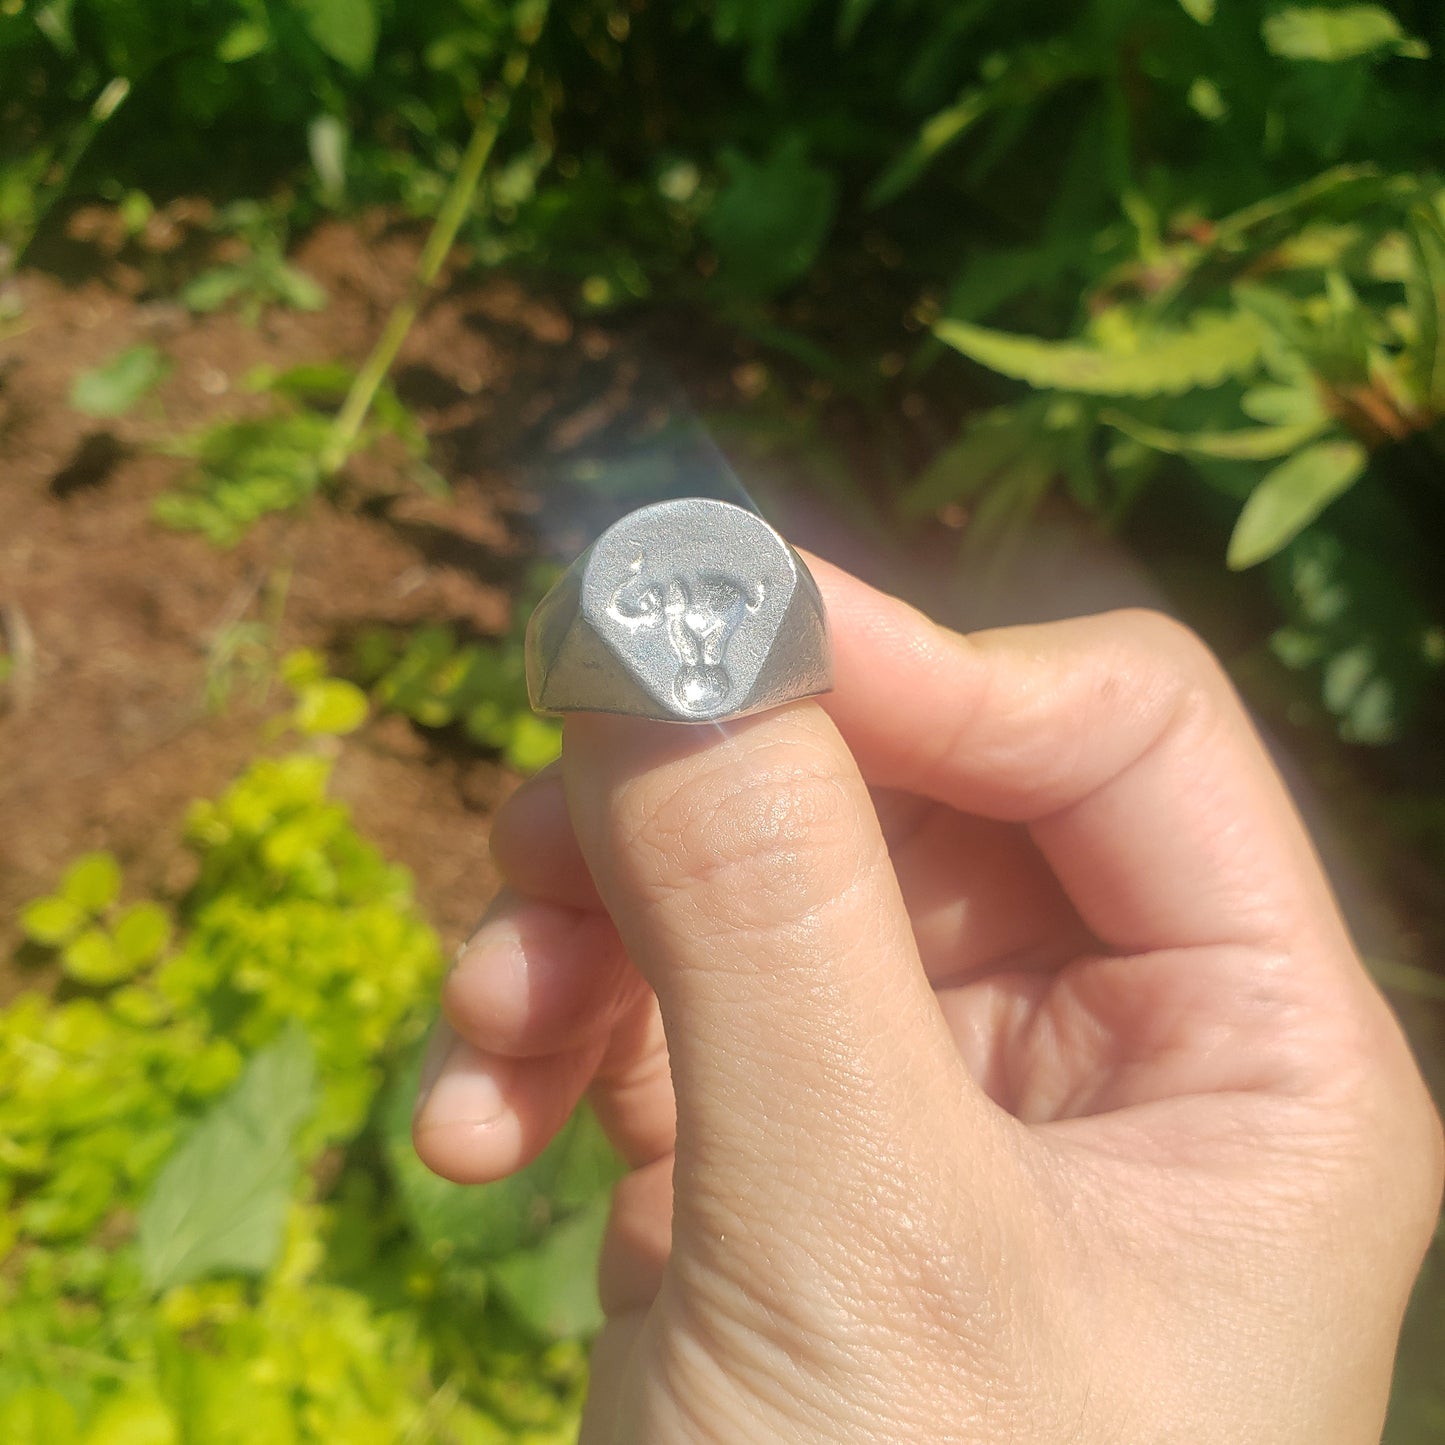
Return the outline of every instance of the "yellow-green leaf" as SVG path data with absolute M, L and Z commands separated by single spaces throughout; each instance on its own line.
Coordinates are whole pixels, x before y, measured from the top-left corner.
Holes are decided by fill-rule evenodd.
M 1209 25 L 1213 21 L 1217 6 L 1217 0 L 1180 0 L 1181 6 L 1189 16 L 1201 25 Z
M 1340 6 L 1297 6 L 1284 9 L 1264 19 L 1262 32 L 1265 44 L 1272 54 L 1287 60 L 1336 63 L 1383 52 L 1414 58 L 1429 58 L 1429 48 L 1423 41 L 1407 35 L 1394 15 L 1379 5 L 1359 4 Z
M 62 969 L 70 978 L 92 986 L 108 986 L 134 974 L 135 966 L 122 956 L 109 934 L 99 927 L 91 927 L 65 945 L 61 954 Z
M 1369 462 L 1367 449 L 1354 442 L 1332 441 L 1317 443 L 1280 464 L 1267 475 L 1250 496 L 1238 520 L 1228 548 L 1227 561 L 1230 568 L 1238 571 L 1256 565 L 1281 549 L 1361 476 Z
M 1169 454 L 1206 457 L 1224 460 L 1268 460 L 1289 455 L 1319 435 L 1329 423 L 1326 417 L 1294 425 L 1269 426 L 1218 432 L 1179 433 L 1155 427 L 1117 411 L 1107 410 L 1101 414 L 1101 421 L 1144 445 Z
M 1143 335 L 1131 348 L 1110 348 L 1078 342 L 1054 342 L 996 331 L 957 320 L 940 320 L 933 329 L 941 340 L 986 367 L 1041 389 L 1067 391 L 1091 395 L 1144 397 L 1176 394 L 1219 385 L 1232 378 L 1249 374 L 1258 364 L 1264 333 L 1261 321 L 1247 312 L 1203 315 L 1187 328 Z
M 179 1432 L 172 1414 L 153 1387 L 140 1383 L 107 1400 L 101 1407 L 83 1438 L 84 1445 L 179 1445 Z
M 115 901 L 120 891 L 121 879 L 120 868 L 114 856 L 107 852 L 101 851 L 84 855 L 73 863 L 63 877 L 59 893 L 91 915 L 102 913 Z
M 154 902 L 144 901 L 132 906 L 123 913 L 115 925 L 113 939 L 116 950 L 129 966 L 140 967 L 153 961 L 166 949 L 170 936 L 170 919 L 165 910 Z
M 65 943 L 79 932 L 87 921 L 85 912 L 68 898 L 54 896 L 39 899 L 23 908 L 20 915 L 20 923 L 25 936 L 33 942 L 49 947 L 57 947 Z
M 343 679 L 327 678 L 306 685 L 300 690 L 295 715 L 295 723 L 300 730 L 309 734 L 345 734 L 353 731 L 365 721 L 369 708 L 367 696 L 360 688 Z

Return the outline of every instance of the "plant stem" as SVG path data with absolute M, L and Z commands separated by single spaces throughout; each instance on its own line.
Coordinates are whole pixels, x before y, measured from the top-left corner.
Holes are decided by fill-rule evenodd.
M 395 305 L 373 350 L 355 378 L 335 419 L 319 460 L 323 481 L 335 477 L 354 449 L 371 407 L 419 313 L 420 307 L 453 246 L 461 224 L 472 204 L 483 172 L 529 65 L 533 36 L 504 64 L 501 90 L 479 118 L 403 298 Z

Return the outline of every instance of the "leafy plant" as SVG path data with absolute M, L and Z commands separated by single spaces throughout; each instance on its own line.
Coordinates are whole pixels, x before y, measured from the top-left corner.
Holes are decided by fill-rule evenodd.
M 538 717 L 530 707 L 525 674 L 524 641 L 526 619 L 554 575 L 552 569 L 536 568 L 515 605 L 516 622 L 508 635 L 497 644 L 460 643 L 454 630 L 446 625 L 426 626 L 406 635 L 385 628 L 372 628 L 357 636 L 351 649 L 351 669 L 361 682 L 370 687 L 378 708 L 403 713 L 422 727 L 436 729 L 458 726 L 474 744 L 500 753 L 507 765 L 523 773 L 535 772 L 555 759 L 561 746 L 561 727 L 555 720 Z
M 172 369 L 171 362 L 152 344 L 141 344 L 122 351 L 100 366 L 78 375 L 70 391 L 70 403 L 73 408 L 93 417 L 112 418 L 126 414 L 169 375 Z
M 297 510 L 317 494 L 333 484 L 322 463 L 333 432 L 334 420 L 329 408 L 338 405 L 351 382 L 351 372 L 338 365 L 310 365 L 282 372 L 258 371 L 247 380 L 251 389 L 272 397 L 274 410 L 259 417 L 223 422 L 171 444 L 173 453 L 192 459 L 196 468 L 180 489 L 158 497 L 153 510 L 158 522 L 178 530 L 198 531 L 216 546 L 234 546 L 264 516 Z M 402 444 L 411 476 L 428 491 L 445 491 L 445 484 L 426 464 L 427 441 L 415 419 L 390 388 L 382 386 L 357 445 L 366 448 L 389 438 Z
M 406 1202 L 431 1182 L 403 1144 L 411 1085 L 403 1072 L 389 1090 L 385 1129 L 371 1121 L 387 1067 L 412 1048 L 442 962 L 436 939 L 416 915 L 406 878 L 356 835 L 344 810 L 326 798 L 327 761 L 298 755 L 257 762 L 222 798 L 195 806 L 188 824 L 199 873 L 178 908 L 179 940 L 128 979 L 67 1000 L 27 992 L 0 1013 L 0 1252 L 0 1434 L 80 1445 L 131 1438 L 377 1442 L 407 1438 L 562 1441 L 573 1437 L 584 1372 L 580 1347 L 547 1331 L 591 1325 L 589 1243 L 578 1241 L 616 1167 L 590 1124 L 579 1123 L 523 1183 L 499 1192 L 455 1190 L 447 1224 Z M 62 946 L 77 921 L 109 917 L 122 886 L 110 855 L 90 855 L 73 865 L 54 894 L 25 911 L 34 929 Z M 486 1256 L 497 1283 L 472 1288 L 467 1261 Z M 413 1183 L 402 1193 L 378 1158 L 388 1150 Z

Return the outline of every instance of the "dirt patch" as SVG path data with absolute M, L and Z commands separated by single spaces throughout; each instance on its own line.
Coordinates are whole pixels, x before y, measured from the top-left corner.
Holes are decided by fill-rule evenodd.
M 222 710 L 206 705 L 226 666 L 226 640 L 285 590 L 274 648 L 334 648 L 361 625 L 450 620 L 471 633 L 500 634 L 511 622 L 512 596 L 535 550 L 539 469 L 606 417 L 576 419 L 629 381 L 611 337 L 593 327 L 583 339 L 560 307 L 503 278 L 448 286 L 422 315 L 396 370 L 397 386 L 435 443 L 434 460 L 456 489 L 447 504 L 417 496 L 397 455 L 363 456 L 350 468 L 338 504 L 318 502 L 300 516 L 269 519 L 229 552 L 154 524 L 152 502 L 179 480 L 187 463 L 161 452 L 167 441 L 266 405 L 244 385 L 254 368 L 364 357 L 391 302 L 405 290 L 420 238 L 377 217 L 355 226 L 325 225 L 301 247 L 295 261 L 325 286 L 330 303 L 317 314 L 269 309 L 255 326 L 229 314 L 194 317 L 154 292 L 164 278 L 132 258 L 85 213 L 74 219 L 66 267 L 19 276 L 22 320 L 0 344 L 0 612 L 15 667 L 0 720 L 0 956 L 15 944 L 17 906 L 48 888 L 76 852 L 104 845 L 119 854 L 134 893 L 183 887 L 188 871 L 177 833 L 188 801 L 218 792 L 259 748 L 267 706 L 238 687 Z M 513 781 L 489 758 L 422 737 L 399 719 L 379 719 L 341 745 L 335 787 L 382 850 L 414 870 L 422 903 L 449 943 L 459 940 L 492 885 L 485 844 L 490 815 Z M 157 345 L 174 363 L 169 377 L 129 416 L 100 423 L 67 404 L 75 377 L 142 341 Z

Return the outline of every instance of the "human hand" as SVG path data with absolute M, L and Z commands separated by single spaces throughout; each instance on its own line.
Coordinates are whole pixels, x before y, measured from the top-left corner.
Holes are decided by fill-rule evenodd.
M 508 887 L 445 983 L 443 1024 L 414 1134 L 423 1160 L 448 1177 L 480 1183 L 514 1171 L 542 1149 L 585 1091 L 632 1171 L 618 1186 L 601 1268 L 603 1307 L 584 1442 L 903 1441 L 1346 1445 L 1378 1438 L 1401 1312 L 1435 1219 L 1443 1166 L 1439 1124 L 1394 1019 L 1360 967 L 1303 828 L 1220 668 L 1190 633 L 1158 616 L 1134 612 L 959 638 L 828 566 L 815 566 L 835 633 L 835 694 L 713 730 L 586 715 L 567 720 L 563 764 L 526 784 L 497 818 L 492 847 Z

